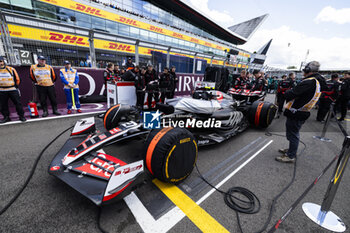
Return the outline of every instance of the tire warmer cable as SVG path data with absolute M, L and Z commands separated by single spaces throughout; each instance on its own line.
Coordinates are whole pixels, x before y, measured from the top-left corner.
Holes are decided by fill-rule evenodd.
M 71 126 L 63 131 L 47 144 L 37 157 L 25 182 L 20 188 L 16 194 L 13 197 L 0 211 L 0 216 L 7 211 L 8 208 L 14 203 L 24 190 L 25 189 L 32 178 L 36 169 L 37 166 L 42 156 L 47 149 L 52 144 L 62 135 L 69 130 L 73 128 L 73 126 Z
M 224 201 L 229 207 L 235 211 L 237 219 L 239 230 L 243 233 L 243 231 L 238 213 L 253 214 L 259 212 L 260 208 L 260 201 L 254 193 L 247 189 L 242 187 L 231 187 L 227 192 L 218 189 L 203 177 L 196 164 L 196 169 L 199 175 L 203 181 L 220 193 L 224 195 Z M 290 187 L 295 181 L 297 164 L 297 158 L 295 161 L 292 179 L 282 190 L 282 191 L 273 198 L 268 217 L 264 225 L 257 233 L 260 233 L 265 231 L 271 221 L 273 212 L 274 212 L 275 205 L 277 201 Z M 267 131 L 264 135 L 269 136 L 276 135 L 274 136 L 286 137 L 283 135 L 271 133 Z M 307 147 L 305 143 L 301 139 L 300 141 L 304 146 L 304 147 L 299 155 L 300 156 L 303 154 Z M 242 196 L 243 196 L 248 200 L 243 200 L 233 195 L 237 193 Z M 239 201 L 240 203 L 236 202 Z

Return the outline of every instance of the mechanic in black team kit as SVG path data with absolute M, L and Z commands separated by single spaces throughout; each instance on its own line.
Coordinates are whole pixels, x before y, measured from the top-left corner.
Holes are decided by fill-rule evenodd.
M 148 94 L 147 100 L 148 104 L 148 109 L 151 109 L 152 103 L 152 98 L 154 97 L 156 104 L 159 100 L 158 87 L 158 82 L 159 80 L 157 72 L 154 70 L 152 65 L 150 63 L 147 67 L 147 70 L 145 74 L 146 88 L 146 90 Z
M 172 91 L 171 88 L 172 77 L 169 71 L 168 67 L 164 67 L 163 73 L 161 74 L 160 75 L 159 82 L 159 86 L 161 93 L 160 100 L 163 104 L 165 102 L 165 98 L 169 98 L 170 91 Z
M 282 155 L 276 158 L 277 161 L 287 163 L 294 163 L 297 153 L 299 142 L 300 137 L 299 132 L 302 126 L 309 117 L 310 115 L 310 111 L 318 100 L 321 94 L 321 83 L 325 83 L 324 78 L 316 72 L 320 71 L 319 70 L 320 65 L 318 61 L 313 61 L 308 63 L 303 70 L 304 74 L 304 79 L 296 86 L 286 92 L 284 96 L 287 102 L 285 109 L 284 115 L 287 117 L 286 122 L 286 136 L 289 143 L 289 149 L 281 149 L 278 151 L 282 153 Z
M 254 70 L 253 72 L 254 80 L 253 87 L 252 85 L 251 91 L 265 91 L 267 86 L 267 82 L 265 78 L 263 76 L 262 72 L 258 71 L 259 70 Z
M 282 75 L 282 79 L 278 84 L 276 96 L 277 97 L 278 111 L 277 116 L 278 118 L 281 114 L 283 110 L 283 105 L 284 107 L 285 100 L 284 96 L 285 92 L 289 90 L 295 86 L 295 81 L 294 83 L 295 78 L 295 74 L 294 73 L 290 73 L 288 77 L 288 79 L 286 75 Z
M 169 97 L 170 99 L 174 98 L 175 90 L 177 86 L 178 80 L 178 78 L 176 72 L 176 67 L 174 66 L 172 66 L 169 73 L 170 73 L 172 77 L 171 76 L 171 81 L 170 90 Z
M 331 79 L 332 80 L 327 81 L 327 90 L 322 92 L 319 103 L 319 106 L 316 119 L 318 121 L 323 122 L 325 117 L 327 114 L 330 108 L 331 103 L 336 101 L 338 97 L 339 92 L 340 84 L 338 81 L 338 74 L 332 74 Z
M 104 70 L 103 75 L 105 86 L 105 90 L 107 90 L 107 82 L 109 81 L 113 81 L 114 79 L 114 64 L 112 63 L 108 63 L 107 66 L 108 67 Z
M 341 85 L 340 92 L 339 102 L 341 110 L 341 116 L 339 119 L 339 121 L 343 121 L 345 118 L 347 113 L 348 105 L 350 98 L 350 72 L 346 72 L 344 76 L 344 79 Z

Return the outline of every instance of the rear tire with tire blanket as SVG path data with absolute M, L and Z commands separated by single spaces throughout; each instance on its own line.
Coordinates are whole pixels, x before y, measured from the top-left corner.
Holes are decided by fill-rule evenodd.
M 267 128 L 270 125 L 274 118 L 277 110 L 277 107 L 273 104 L 269 102 L 259 101 L 255 101 L 251 106 L 248 112 L 248 119 L 250 123 L 251 124 L 257 127 L 263 128 Z
M 122 121 L 126 121 L 126 119 L 132 110 L 129 105 L 123 105 L 119 104 L 109 108 L 106 112 L 104 116 L 103 123 L 104 121 L 104 127 L 108 130 L 110 130 L 118 126 L 118 124 Z
M 181 128 L 176 128 L 168 127 L 170 128 L 156 129 L 151 131 L 148 136 L 145 146 L 145 164 L 150 173 L 160 180 L 172 183 L 177 183 L 183 180 L 191 174 L 196 162 L 198 151 L 197 144 L 192 134 L 187 129 Z

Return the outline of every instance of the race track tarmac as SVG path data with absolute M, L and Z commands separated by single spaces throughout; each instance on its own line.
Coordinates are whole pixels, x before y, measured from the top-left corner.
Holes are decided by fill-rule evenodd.
M 211 192 L 211 188 L 199 178 L 195 169 L 190 177 L 176 187 L 167 188 L 148 177 L 143 184 L 123 201 L 102 208 L 101 225 L 108 232 L 170 232 L 174 233 L 185 232 L 239 232 L 235 212 L 225 205 L 222 193 Z M 261 200 L 261 209 L 258 213 L 251 215 L 240 214 L 243 232 L 255 232 L 261 229 L 267 218 L 272 199 L 277 195 L 290 180 L 293 173 L 293 164 L 280 164 L 274 160 L 279 154 L 278 149 L 287 147 L 286 138 L 273 135 L 268 137 L 265 130 L 250 128 L 239 135 L 218 145 L 200 148 L 197 164 L 200 171 L 213 185 L 221 184 L 220 189 L 225 191 L 234 186 L 244 187 L 252 191 Z M 19 198 L 0 218 L 0 232 L 99 232 L 97 225 L 98 207 L 62 182 L 48 174 L 48 167 L 53 157 L 69 137 L 69 133 L 64 133 L 45 153 L 39 163 L 32 180 Z M 37 155 L 55 136 L 74 123 L 79 117 L 73 117 L 47 121 L 0 126 L 0 208 L 6 205 L 25 180 Z M 298 156 L 296 178 L 293 184 L 278 201 L 268 229 L 287 211 L 290 206 L 315 179 L 341 149 L 344 138 L 335 121 L 331 121 L 327 136 L 333 141 L 328 143 L 313 139 L 313 135 L 320 135 L 323 125 L 315 120 L 316 109 L 312 111 L 312 115 L 302 128 L 301 139 L 307 146 L 304 152 Z M 329 232 L 319 227 L 306 217 L 301 208 L 301 203 L 310 202 L 321 204 L 336 164 L 334 164 L 282 224 L 276 232 Z M 347 167 L 331 208 L 350 228 L 350 184 L 350 171 Z M 127 145 L 105 147 L 106 153 L 127 153 L 131 156 L 141 152 L 142 140 L 130 142 L 131 147 Z M 285 116 L 275 120 L 267 130 L 272 133 L 285 134 Z M 347 121 L 343 125 L 350 132 Z M 299 154 L 303 149 L 303 145 L 299 145 Z

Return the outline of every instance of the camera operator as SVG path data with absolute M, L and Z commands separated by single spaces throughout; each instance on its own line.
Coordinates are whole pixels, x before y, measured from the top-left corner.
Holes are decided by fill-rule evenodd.
M 320 63 L 316 61 L 312 61 L 307 64 L 303 70 L 304 74 L 304 78 L 298 85 L 287 91 L 284 95 L 287 102 L 285 109 L 284 115 L 287 117 L 286 122 L 286 136 L 289 143 L 289 149 L 281 149 L 278 151 L 282 153 L 282 156 L 276 157 L 276 161 L 287 163 L 295 163 L 296 154 L 298 149 L 299 141 L 300 137 L 299 132 L 302 126 L 309 117 L 310 115 L 310 111 L 314 106 L 318 100 L 321 94 L 322 89 L 320 83 L 325 82 L 323 77 L 317 73 L 319 71 Z

